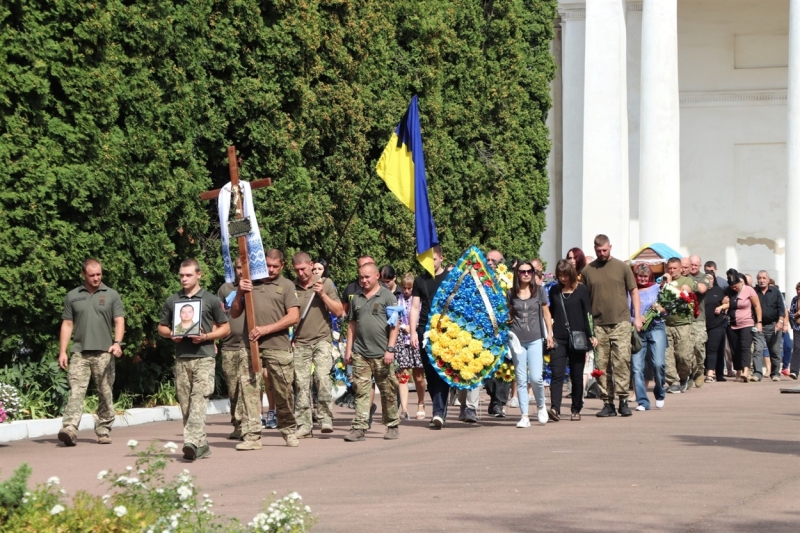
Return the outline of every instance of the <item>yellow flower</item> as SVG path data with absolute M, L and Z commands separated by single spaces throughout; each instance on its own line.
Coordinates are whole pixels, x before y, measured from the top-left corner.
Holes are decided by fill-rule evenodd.
M 449 363 L 452 368 L 457 371 L 462 369 L 463 367 L 464 369 L 464 364 L 462 360 L 457 356 L 456 356 L 452 358 L 452 359 Z
M 482 371 L 484 367 L 485 366 L 479 362 L 481 361 L 475 360 L 474 360 L 469 363 L 468 367 L 472 372 L 476 374 Z
M 502 275 L 506 274 L 508 272 L 508 268 L 505 264 L 501 264 L 496 267 L 496 272 Z
M 481 353 L 483 350 L 483 343 L 476 339 L 474 339 L 469 342 L 469 349 L 472 353 L 476 355 Z
M 433 330 L 437 325 L 440 319 L 441 315 L 437 313 L 438 314 L 434 314 L 431 318 L 431 329 Z
M 472 371 L 468 369 L 462 369 L 460 372 L 461 378 L 465 380 L 471 380 L 475 377 L 475 373 Z

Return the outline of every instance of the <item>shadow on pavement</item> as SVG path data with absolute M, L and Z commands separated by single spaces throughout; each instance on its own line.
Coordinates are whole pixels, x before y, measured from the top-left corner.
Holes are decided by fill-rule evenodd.
M 750 438 L 728 437 L 712 437 L 688 435 L 676 435 L 675 437 L 686 444 L 698 446 L 708 446 L 733 448 L 755 452 L 800 456 L 800 441 L 777 440 Z

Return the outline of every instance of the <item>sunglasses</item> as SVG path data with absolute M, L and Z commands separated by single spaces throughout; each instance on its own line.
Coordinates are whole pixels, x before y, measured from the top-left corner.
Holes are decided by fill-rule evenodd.
M 534 271 L 531 269 L 521 269 L 517 272 L 522 276 L 528 276 L 532 275 Z

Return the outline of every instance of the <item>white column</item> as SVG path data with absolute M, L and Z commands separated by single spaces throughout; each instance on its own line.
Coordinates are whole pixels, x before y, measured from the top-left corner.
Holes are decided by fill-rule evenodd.
M 677 250 L 681 246 L 680 175 L 680 147 L 677 26 L 677 0 L 645 0 L 643 4 L 642 26 L 640 140 L 639 192 L 639 219 L 641 245 L 662 242 Z
M 790 0 L 788 88 L 787 102 L 788 114 L 787 155 L 788 164 L 787 181 L 787 216 L 785 284 L 787 296 L 791 293 L 790 289 L 800 282 L 800 0 Z
M 573 10 L 562 13 L 562 150 L 563 164 L 562 169 L 561 252 L 566 256 L 566 251 L 573 247 L 583 247 L 582 227 L 583 213 L 582 185 L 583 181 L 583 139 L 585 36 L 585 10 Z
M 613 246 L 613 255 L 620 259 L 627 259 L 629 252 L 628 126 L 627 121 L 626 53 L 625 4 L 623 0 L 592 0 L 586 3 L 586 32 L 584 106 L 583 207 L 582 240 L 581 247 L 593 256 L 592 243 L 594 235 L 600 233 L 608 235 Z

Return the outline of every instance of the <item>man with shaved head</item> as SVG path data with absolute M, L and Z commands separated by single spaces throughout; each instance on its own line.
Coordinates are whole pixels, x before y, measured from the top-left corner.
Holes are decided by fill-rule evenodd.
M 706 343 L 708 339 L 705 316 L 705 304 L 704 299 L 710 283 L 708 274 L 701 270 L 702 261 L 699 255 L 692 255 L 688 258 L 689 266 L 689 272 L 688 277 L 695 281 L 697 285 L 696 295 L 698 299 L 700 312 L 699 316 L 692 322 L 692 333 L 693 351 L 694 357 L 691 378 L 696 387 L 701 387 L 706 379 L 705 374 Z M 682 270 L 684 262 L 682 258 Z
M 383 439 L 392 440 L 399 438 L 399 422 L 397 400 L 398 382 L 391 367 L 395 354 L 400 320 L 392 328 L 388 323 L 390 312 L 387 308 L 398 305 L 393 292 L 379 284 L 379 272 L 374 262 L 368 262 L 359 268 L 359 280 L 362 290 L 354 295 L 350 303 L 347 342 L 345 356 L 345 363 L 353 366 L 353 385 L 356 397 L 355 414 L 350 433 L 345 437 L 345 441 L 350 442 L 364 441 L 370 414 L 370 392 L 373 387 L 373 378 L 380 392 L 383 422 L 387 429 Z

